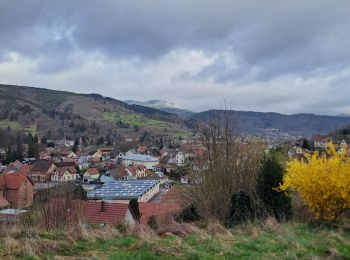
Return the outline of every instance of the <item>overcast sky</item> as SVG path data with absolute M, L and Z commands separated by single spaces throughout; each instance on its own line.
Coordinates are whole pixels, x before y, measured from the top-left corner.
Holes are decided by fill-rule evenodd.
M 160 99 L 172 102 L 180 106 L 197 111 L 220 107 L 225 102 L 234 110 L 272 111 L 291 114 L 301 112 L 332 115 L 350 112 L 350 0 L 344 0 L 240 0 L 78 0 L 0 0 L 0 83 L 27 85 L 38 87 L 87 93 L 97 93 L 122 100 L 129 99 L 139 100 Z

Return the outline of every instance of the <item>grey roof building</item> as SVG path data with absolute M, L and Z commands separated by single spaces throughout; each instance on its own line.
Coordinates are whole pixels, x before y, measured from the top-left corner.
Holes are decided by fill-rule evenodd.
M 107 183 L 100 187 L 92 191 L 87 194 L 87 198 L 91 200 L 127 200 L 136 199 L 140 202 L 145 202 L 151 199 L 155 195 L 159 192 L 160 181 L 156 180 L 127 180 L 125 181 L 116 181 Z

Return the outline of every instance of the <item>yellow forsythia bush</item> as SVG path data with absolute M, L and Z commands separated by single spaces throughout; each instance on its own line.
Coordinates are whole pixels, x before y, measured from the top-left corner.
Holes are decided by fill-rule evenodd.
M 317 219 L 325 221 L 336 221 L 343 210 L 350 208 L 350 159 L 346 154 L 346 149 L 339 155 L 331 142 L 326 149 L 326 154 L 320 154 L 316 152 L 312 155 L 308 154 L 304 154 L 306 160 L 292 159 L 287 164 L 286 171 L 283 182 L 278 188 L 279 191 L 285 191 L 289 190 L 296 191 L 315 217 Z

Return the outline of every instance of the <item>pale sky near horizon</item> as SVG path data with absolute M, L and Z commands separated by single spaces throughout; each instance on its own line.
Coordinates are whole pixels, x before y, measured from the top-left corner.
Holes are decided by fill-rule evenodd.
M 350 0 L 265 0 L 211 0 L 89 0 L 52 1 L 38 0 L 1 0 L 0 5 L 0 83 L 14 84 L 86 93 L 96 93 L 122 100 L 129 99 L 143 101 L 153 99 L 165 100 L 195 111 L 218 108 L 224 103 L 237 110 L 270 111 L 283 113 L 350 114 Z

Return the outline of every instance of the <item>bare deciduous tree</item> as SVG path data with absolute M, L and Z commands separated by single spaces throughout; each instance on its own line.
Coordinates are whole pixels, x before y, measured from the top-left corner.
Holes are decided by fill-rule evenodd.
M 228 215 L 230 208 L 230 201 L 233 193 L 242 190 L 246 191 L 251 197 L 254 203 L 256 200 L 256 179 L 259 168 L 264 144 L 261 142 L 253 141 L 242 143 L 241 138 L 237 132 L 237 120 L 231 111 L 227 110 L 221 111 L 213 111 L 205 121 L 199 124 L 199 131 L 202 137 L 202 144 L 205 148 L 205 155 L 197 161 L 200 166 L 191 173 L 192 185 L 185 194 L 187 202 L 195 204 L 201 216 L 208 218 L 214 218 L 220 220 L 224 220 Z

